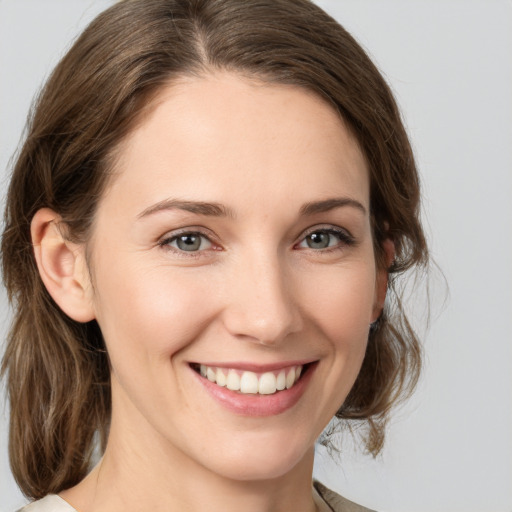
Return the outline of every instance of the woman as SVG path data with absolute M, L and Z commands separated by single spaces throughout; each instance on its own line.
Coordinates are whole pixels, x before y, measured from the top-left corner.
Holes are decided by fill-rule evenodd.
M 39 99 L 11 179 L 2 247 L 5 282 L 16 311 L 3 364 L 11 402 L 10 453 L 13 473 L 25 494 L 37 500 L 26 511 L 177 510 L 366 510 L 311 482 L 315 441 L 334 415 L 342 421 L 364 422 L 366 448 L 375 455 L 382 446 L 386 419 L 391 406 L 410 392 L 419 374 L 419 345 L 393 293 L 393 277 L 427 261 L 426 244 L 418 218 L 419 186 L 411 149 L 390 90 L 361 48 L 336 22 L 308 0 L 236 1 L 232 0 L 126 0 L 105 11 L 86 30 L 56 68 Z M 102 457 L 91 470 L 98 445 Z

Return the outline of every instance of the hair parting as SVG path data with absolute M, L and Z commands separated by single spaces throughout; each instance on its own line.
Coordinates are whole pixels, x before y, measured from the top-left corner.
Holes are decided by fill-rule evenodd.
M 309 0 L 123 0 L 103 12 L 85 30 L 57 66 L 37 100 L 29 121 L 24 143 L 13 166 L 4 219 L 5 225 L 1 243 L 3 276 L 14 313 L 1 370 L 5 378 L 11 406 L 9 450 L 13 473 L 24 494 L 35 499 L 69 488 L 83 479 L 90 467 L 97 435 L 104 446 L 108 433 L 111 410 L 109 361 L 97 322 L 75 323 L 56 306 L 42 283 L 34 258 L 30 229 L 31 219 L 40 208 L 50 208 L 59 214 L 70 239 L 85 244 L 90 235 L 98 202 L 114 175 L 117 151 L 124 139 L 153 107 L 156 95 L 165 85 L 175 83 L 185 76 L 228 71 L 269 83 L 287 84 L 303 88 L 322 98 L 337 111 L 357 140 L 369 166 L 371 218 L 377 265 L 386 267 L 383 243 L 389 238 L 394 242 L 396 257 L 389 270 L 389 288 L 386 306 L 377 326 L 370 331 L 367 351 L 357 382 L 336 415 L 343 423 L 364 425 L 359 429 L 368 451 L 376 455 L 382 447 L 390 407 L 410 394 L 418 379 L 421 361 L 420 343 L 395 292 L 395 278 L 428 264 L 427 246 L 419 218 L 420 185 L 411 147 L 390 89 L 361 46 L 333 19 Z

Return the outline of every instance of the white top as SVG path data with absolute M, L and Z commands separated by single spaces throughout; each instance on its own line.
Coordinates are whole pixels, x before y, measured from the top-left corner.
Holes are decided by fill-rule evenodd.
M 18 512 L 78 512 L 73 508 L 64 500 L 56 495 L 49 495 L 44 498 L 28 505 Z M 321 498 L 315 488 L 313 494 L 314 500 L 319 512 L 331 512 L 331 510 Z
M 365 508 L 348 501 L 329 490 L 323 486 L 319 482 L 315 482 L 313 488 L 313 498 L 319 512 L 373 512 Z M 49 495 L 44 498 L 28 505 L 17 512 L 79 512 L 57 495 Z M 324 498 L 329 500 L 329 504 Z
M 64 500 L 57 495 L 48 495 L 42 499 L 32 503 L 26 506 L 17 512 L 78 512 L 72 507 Z

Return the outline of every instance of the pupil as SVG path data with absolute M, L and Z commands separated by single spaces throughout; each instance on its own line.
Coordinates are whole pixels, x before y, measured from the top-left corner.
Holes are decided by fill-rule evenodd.
M 177 243 L 178 247 L 182 250 L 187 251 L 193 251 L 199 249 L 201 242 L 200 237 L 196 235 L 183 235 L 178 238 Z
M 324 248 L 328 247 L 329 243 L 329 233 L 316 232 L 318 233 L 313 233 L 308 236 L 308 246 L 311 248 Z

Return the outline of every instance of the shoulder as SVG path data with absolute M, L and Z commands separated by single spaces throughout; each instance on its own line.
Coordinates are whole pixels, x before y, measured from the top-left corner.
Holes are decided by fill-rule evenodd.
M 69 505 L 65 500 L 56 495 L 49 495 L 44 498 L 40 500 L 33 502 L 19 510 L 16 512 L 76 512 L 76 510 Z
M 326 487 L 318 481 L 314 481 L 313 486 L 316 493 L 321 501 L 322 508 L 327 512 L 374 512 L 374 511 L 350 501 L 337 494 Z M 28 505 L 16 512 L 77 512 L 68 503 L 58 496 L 54 495 L 49 495 L 44 498 Z
M 314 481 L 313 486 L 323 503 L 322 502 L 323 507 L 320 511 L 333 512 L 376 512 L 346 499 L 326 487 L 318 481 Z

